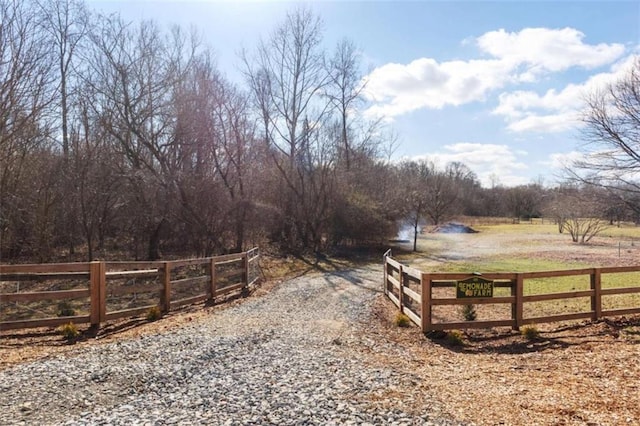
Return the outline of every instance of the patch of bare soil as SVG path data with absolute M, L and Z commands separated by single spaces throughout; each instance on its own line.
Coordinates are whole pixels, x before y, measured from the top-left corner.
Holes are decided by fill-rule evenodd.
M 403 355 L 400 359 L 390 360 L 381 354 L 380 363 L 393 362 L 395 366 L 415 375 L 416 391 L 405 389 L 414 398 L 436 397 L 442 402 L 450 417 L 480 425 L 640 425 L 640 362 L 640 316 L 601 321 L 596 323 L 558 324 L 542 327 L 538 338 L 531 340 L 510 329 L 479 330 L 463 333 L 463 345 L 454 345 L 443 332 L 424 336 L 417 327 L 399 328 L 392 323 L 397 313 L 396 307 L 380 295 L 374 306 L 371 334 L 375 339 L 396 346 Z

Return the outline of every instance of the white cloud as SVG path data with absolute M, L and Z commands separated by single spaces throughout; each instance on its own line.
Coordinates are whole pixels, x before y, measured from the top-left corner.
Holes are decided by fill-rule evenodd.
M 529 81 L 534 78 L 536 74 L 546 72 L 559 72 L 575 66 L 590 69 L 611 63 L 623 54 L 625 50 L 624 45 L 616 43 L 610 44 L 601 43 L 596 45 L 590 45 L 583 42 L 585 35 L 581 32 L 572 28 L 557 29 L 539 28 L 526 28 L 518 32 L 507 32 L 503 29 L 486 33 L 477 39 L 477 43 L 481 50 L 496 58 L 499 58 L 516 66 L 522 65 L 526 67 L 527 71 L 521 75 L 524 80 Z
M 586 158 L 584 153 L 577 151 L 572 151 L 564 153 L 553 153 L 549 155 L 549 160 L 542 164 L 558 171 L 560 171 L 566 168 L 570 167 L 577 161 L 582 161 Z
M 528 178 L 518 175 L 519 172 L 528 170 L 528 166 L 520 157 L 527 157 L 527 151 L 515 151 L 507 145 L 472 143 L 458 143 L 444 146 L 443 151 L 415 156 L 412 159 L 427 159 L 442 167 L 452 161 L 462 162 L 475 172 L 483 186 L 490 187 L 496 176 L 502 185 L 511 186 L 529 183 Z
M 630 70 L 636 60 L 640 57 L 636 55 L 630 55 L 612 66 L 610 71 L 594 75 L 581 84 L 570 84 L 560 91 L 552 89 L 541 95 L 532 91 L 517 91 L 499 94 L 499 104 L 491 113 L 498 115 L 502 115 L 508 123 L 508 129 L 515 132 L 535 131 L 540 132 L 560 132 L 581 126 L 580 118 L 585 96 L 603 88 L 619 79 Z
M 423 108 L 438 109 L 448 105 L 455 106 L 484 100 L 490 92 L 512 84 L 536 81 L 541 75 L 563 71 L 574 66 L 589 69 L 611 63 L 621 56 L 626 49 L 620 44 L 604 44 L 590 45 L 583 42 L 584 34 L 572 28 L 559 29 L 527 28 L 517 33 L 508 33 L 503 30 L 488 32 L 475 40 L 481 53 L 488 54 L 491 58 L 439 62 L 432 58 L 419 58 L 407 64 L 388 63 L 375 69 L 365 77 L 367 83 L 365 95 L 374 105 L 367 111 L 369 115 L 393 117 Z
M 378 68 L 367 76 L 365 94 L 374 104 L 368 113 L 377 116 L 396 116 L 422 108 L 438 109 L 448 105 L 459 105 L 482 99 L 489 90 L 500 88 L 508 76 L 509 70 L 502 62 L 494 60 L 453 61 L 440 63 L 430 58 L 420 58 L 406 65 L 390 63 Z

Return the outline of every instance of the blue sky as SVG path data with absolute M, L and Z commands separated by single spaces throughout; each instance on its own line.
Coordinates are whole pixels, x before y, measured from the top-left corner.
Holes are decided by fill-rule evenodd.
M 393 2 L 318 1 L 306 3 L 324 20 L 324 40 L 329 51 L 344 37 L 351 39 L 362 52 L 370 117 L 384 116 L 400 140 L 394 158 L 427 158 L 443 164 L 449 161 L 462 161 L 474 170 L 485 187 L 497 183 L 509 186 L 542 180 L 545 184 L 554 184 L 560 171 L 560 165 L 577 157 L 582 148 L 579 117 L 583 95 L 607 84 L 624 73 L 640 53 L 640 1 L 545 1 L 457 2 L 431 1 Z M 297 3 L 265 1 L 105 1 L 89 0 L 89 7 L 105 13 L 118 12 L 127 20 L 153 19 L 163 24 L 193 25 L 204 34 L 205 42 L 215 50 L 220 70 L 232 81 L 240 82 L 238 51 L 242 48 L 253 49 L 261 37 L 265 38 Z

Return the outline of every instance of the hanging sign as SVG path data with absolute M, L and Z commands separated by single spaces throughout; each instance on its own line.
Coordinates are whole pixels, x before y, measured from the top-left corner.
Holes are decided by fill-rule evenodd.
M 457 281 L 456 286 L 456 298 L 470 298 L 493 297 L 494 282 L 480 277 L 472 277 L 461 281 Z

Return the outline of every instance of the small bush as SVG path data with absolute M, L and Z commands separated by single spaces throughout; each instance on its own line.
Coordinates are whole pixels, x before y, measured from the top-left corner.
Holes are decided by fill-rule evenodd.
M 475 321 L 477 318 L 477 314 L 475 306 L 472 304 L 468 305 L 463 305 L 461 309 L 461 311 L 462 315 L 466 322 L 467 321 Z
M 61 335 L 62 335 L 65 340 L 72 340 L 76 338 L 80 335 L 80 333 L 77 327 L 74 323 L 70 322 L 67 324 L 65 324 L 59 327 L 57 331 Z
M 57 316 L 60 317 L 75 316 L 76 312 L 73 308 L 70 303 L 66 301 L 63 301 L 57 304 Z
M 149 321 L 155 321 L 161 318 L 162 317 L 162 313 L 159 307 L 157 306 L 153 306 L 155 307 L 152 307 L 147 311 L 146 318 Z
M 394 322 L 396 326 L 401 327 L 408 327 L 411 325 L 411 321 L 409 317 L 402 313 L 398 313 L 395 318 Z
M 521 331 L 521 334 L 529 340 L 536 340 L 539 336 L 539 330 L 534 326 L 526 326 L 528 327 L 524 327 Z
M 452 330 L 447 333 L 447 342 L 453 346 L 463 346 L 464 344 L 464 340 L 463 333 L 457 330 Z

